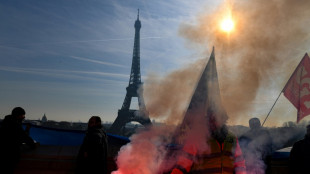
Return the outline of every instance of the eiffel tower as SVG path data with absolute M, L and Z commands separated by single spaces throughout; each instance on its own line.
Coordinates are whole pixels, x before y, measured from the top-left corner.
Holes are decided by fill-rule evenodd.
M 139 19 L 139 8 L 138 11 L 137 19 L 134 26 L 135 28 L 135 33 L 133 53 L 131 71 L 130 75 L 129 84 L 127 88 L 126 87 L 127 92 L 121 109 L 117 111 L 119 112 L 117 117 L 111 126 L 109 130 L 110 133 L 117 134 L 122 134 L 122 131 L 127 123 L 134 121 L 138 122 L 143 125 L 146 126 L 151 125 L 151 122 L 147 113 L 143 98 L 142 91 L 138 92 L 139 87 L 142 85 L 141 79 L 140 66 L 140 35 L 141 23 Z M 136 110 L 130 109 L 131 101 L 133 97 L 137 97 L 138 99 L 139 110 Z

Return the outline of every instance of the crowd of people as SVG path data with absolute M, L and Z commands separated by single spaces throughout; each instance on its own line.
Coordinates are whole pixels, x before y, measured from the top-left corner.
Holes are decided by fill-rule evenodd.
M 32 150 L 39 146 L 39 143 L 34 141 L 29 135 L 30 125 L 28 124 L 24 130 L 22 123 L 25 118 L 26 113 L 24 109 L 20 107 L 17 107 L 12 110 L 11 114 L 6 116 L 2 122 L 0 128 L 0 173 L 7 174 L 13 174 L 16 167 L 20 159 L 21 154 L 23 150 Z M 107 174 L 107 157 L 108 149 L 107 136 L 105 131 L 102 126 L 101 118 L 98 116 L 92 116 L 89 120 L 88 124 L 88 128 L 85 135 L 84 139 L 77 156 L 77 165 L 76 174 L 87 174 L 89 173 L 94 174 L 98 173 L 103 174 Z
M 228 130 L 225 123 L 218 123 L 214 117 L 208 117 L 207 124 L 210 132 L 209 136 L 206 140 L 209 146 L 208 150 L 200 151 L 191 143 L 185 143 L 182 149 L 182 153 L 176 160 L 176 165 L 172 168 L 170 173 L 174 174 L 197 173 L 216 173 L 257 174 L 262 174 L 271 172 L 268 166 L 268 159 L 271 155 L 273 150 L 271 137 L 268 131 L 263 128 L 258 118 L 253 118 L 249 120 L 249 124 L 250 130 L 238 138 Z M 27 149 L 31 150 L 36 148 L 39 143 L 35 142 L 29 135 L 30 125 L 23 129 L 22 122 L 25 118 L 26 112 L 22 107 L 17 107 L 12 110 L 11 114 L 6 116 L 2 122 L 0 128 L 0 169 L 1 173 L 9 174 L 14 173 L 14 169 L 18 163 L 21 153 L 21 149 Z M 107 135 L 103 127 L 99 116 L 92 116 L 88 122 L 88 127 L 84 139 L 77 156 L 76 174 L 80 174 L 93 173 L 91 174 L 101 173 L 105 174 L 108 173 L 107 159 L 108 149 Z M 290 173 L 295 174 L 300 174 L 307 173 L 310 162 L 310 125 L 308 125 L 304 139 L 296 142 L 293 146 L 290 155 Z
M 176 164 L 172 170 L 171 174 L 202 173 L 215 173 L 256 174 L 269 174 L 273 172 L 270 165 L 272 153 L 275 149 L 273 147 L 273 141 L 269 133 L 269 131 L 262 127 L 259 118 L 251 118 L 249 121 L 250 130 L 245 133 L 238 138 L 232 133 L 228 131 L 225 124 L 219 124 L 214 122 L 214 119 L 210 118 L 207 123 L 211 133 L 207 140 L 208 142 L 208 148 L 202 152 L 198 150 L 192 142 L 185 142 L 181 154 L 178 158 Z M 305 174 L 309 173 L 310 155 L 310 125 L 308 125 L 304 139 L 295 142 L 291 150 L 289 160 L 289 169 L 285 172 L 292 174 Z

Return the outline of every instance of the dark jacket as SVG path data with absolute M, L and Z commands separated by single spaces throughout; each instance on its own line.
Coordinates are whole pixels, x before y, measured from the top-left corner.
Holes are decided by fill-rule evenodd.
M 11 115 L 9 115 L 5 117 L 5 118 L 2 122 L 0 129 L 0 164 L 1 168 L 8 168 L 12 170 L 19 160 L 21 151 L 20 150 L 22 144 L 24 143 L 29 146 L 27 147 L 34 148 L 35 144 L 33 140 L 26 132 L 22 127 L 22 123 L 17 120 L 17 118 Z
M 77 173 L 91 173 L 95 174 L 97 173 L 106 174 L 107 172 L 107 136 L 105 132 L 102 128 L 90 128 L 86 133 L 85 137 L 79 151 L 77 165 Z
M 298 174 L 309 173 L 310 157 L 310 137 L 308 137 L 306 136 L 305 138 L 301 140 L 294 143 L 293 147 L 290 153 L 290 173 Z

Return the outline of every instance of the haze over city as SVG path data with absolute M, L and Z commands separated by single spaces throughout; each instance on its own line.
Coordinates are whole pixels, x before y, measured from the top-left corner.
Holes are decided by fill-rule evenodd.
M 143 0 L 123 1 L 85 1 L 81 0 L 53 1 L 4 1 L 0 2 L 0 61 L 0 91 L 1 97 L 0 118 L 4 117 L 17 105 L 26 109 L 26 119 L 40 119 L 45 113 L 49 120 L 64 121 L 80 121 L 85 122 L 93 115 L 100 115 L 103 121 L 113 122 L 124 100 L 130 72 L 134 39 L 134 22 L 137 18 L 137 8 L 140 12 L 141 30 L 141 75 L 145 86 L 144 91 L 146 107 L 150 109 L 150 118 L 171 123 L 171 119 L 166 119 L 161 116 L 181 115 L 190 100 L 190 96 L 201 69 L 209 57 L 213 46 L 215 46 L 215 52 L 223 101 L 230 115 L 229 124 L 247 125 L 249 118 L 254 117 L 265 118 L 277 97 L 304 54 L 309 51 L 309 12 L 286 11 L 290 4 L 281 4 L 276 6 L 271 2 L 263 5 L 242 1 L 230 4 L 231 1 L 162 1 L 147 1 Z M 280 126 L 287 121 L 296 121 L 296 108 L 282 95 L 267 121 L 266 126 Z M 215 22 L 220 20 L 225 11 L 230 11 L 237 21 L 234 31 L 229 34 L 223 34 L 216 30 L 217 26 Z M 284 10 L 288 13 L 276 16 L 268 21 L 264 20 L 267 15 L 261 14 L 260 18 L 255 18 L 256 14 L 271 9 L 277 12 Z M 257 9 L 246 13 L 241 9 L 256 5 Z M 305 6 L 302 2 L 296 2 L 293 7 L 300 7 Z M 251 42 L 251 38 L 256 38 L 255 42 Z M 182 120 L 179 116 L 176 121 Z M 175 106 L 177 111 L 171 108 Z

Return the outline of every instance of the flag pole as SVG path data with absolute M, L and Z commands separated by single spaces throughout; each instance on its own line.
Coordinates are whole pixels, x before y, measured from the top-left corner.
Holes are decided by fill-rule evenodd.
M 299 65 L 298 65 L 294 71 L 294 72 L 289 79 L 286 84 L 280 92 L 276 100 L 268 113 L 262 125 L 263 126 L 267 119 L 273 109 L 273 108 L 281 95 L 281 94 L 284 90 L 286 87 L 288 83 L 292 77 L 296 70 Z
M 307 55 L 307 54 L 306 52 L 303 58 L 302 58 L 298 65 L 295 69 L 293 73 L 291 75 L 289 79 L 284 87 L 281 91 L 276 100 L 271 108 L 264 121 L 262 125 L 263 126 L 266 121 L 272 110 L 279 98 L 281 94 L 284 90 L 286 87 L 288 83 L 291 79 L 292 77 L 295 73 L 300 65 L 303 61 L 303 60 Z
M 283 90 L 280 93 L 277 98 L 273 105 L 271 108 L 269 112 L 267 115 L 262 125 L 262 127 L 266 121 L 272 110 L 278 100 L 282 92 L 283 92 Z M 284 89 L 284 88 L 283 88 Z

